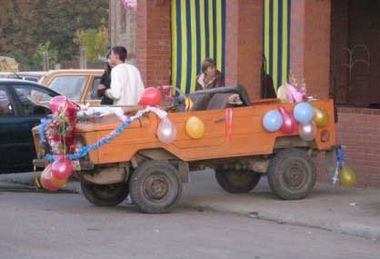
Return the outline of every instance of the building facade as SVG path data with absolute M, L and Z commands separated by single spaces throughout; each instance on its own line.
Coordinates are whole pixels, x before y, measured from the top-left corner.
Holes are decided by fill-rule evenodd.
M 380 161 L 379 157 L 380 145 L 380 100 L 380 90 L 378 85 L 380 74 L 380 52 L 376 50 L 380 43 L 380 0 L 193 0 L 189 1 L 173 0 L 138 0 L 136 10 L 124 10 L 120 0 L 110 0 L 110 25 L 112 45 L 123 45 L 127 47 L 132 61 L 139 67 L 146 85 L 151 86 L 173 84 L 188 92 L 192 90 L 192 77 L 199 72 L 199 61 L 207 54 L 216 58 L 219 68 L 224 71 L 227 85 L 241 84 L 246 87 L 252 99 L 260 97 L 263 70 L 273 76 L 275 87 L 284 82 L 290 73 L 296 77 L 305 81 L 309 93 L 319 98 L 335 97 L 338 107 L 338 142 L 347 145 L 347 163 L 355 169 L 359 178 L 359 184 L 363 186 L 380 186 Z M 329 176 L 325 175 L 321 170 L 320 179 L 328 180 Z

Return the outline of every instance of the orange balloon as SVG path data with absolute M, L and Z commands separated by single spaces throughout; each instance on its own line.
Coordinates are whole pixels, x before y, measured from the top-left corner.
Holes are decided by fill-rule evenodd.
M 202 137 L 203 137 L 205 129 L 204 123 L 197 117 L 195 116 L 193 116 L 186 120 L 186 132 L 188 136 L 194 139 L 198 139 Z

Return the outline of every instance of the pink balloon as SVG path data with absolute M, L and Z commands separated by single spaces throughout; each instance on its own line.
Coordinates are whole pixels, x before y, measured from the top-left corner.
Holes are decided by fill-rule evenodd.
M 78 110 L 78 106 L 68 99 L 67 97 L 63 96 L 56 96 L 50 100 L 49 103 L 49 108 L 50 108 L 52 112 L 58 112 L 66 106 L 67 108 L 67 112 L 69 116 L 74 116 L 77 110 Z
M 51 170 L 54 177 L 59 180 L 63 180 L 67 179 L 73 174 L 73 170 L 71 161 L 64 156 L 60 156 L 58 159 L 53 162 Z
M 175 126 L 167 117 L 163 117 L 165 118 L 162 118 L 160 123 L 157 129 L 157 133 L 158 139 L 162 142 L 166 144 L 168 144 L 172 142 L 176 139 L 177 133 L 177 131 Z
M 287 112 L 287 111 L 283 106 L 279 106 L 279 111 L 283 119 L 283 123 L 281 128 L 280 129 L 283 133 L 287 134 L 291 134 L 295 132 L 296 132 L 298 125 L 293 115 Z
M 147 87 L 143 92 L 140 98 L 139 103 L 141 105 L 146 105 L 155 106 L 160 104 L 162 96 L 161 92 L 159 89 L 152 87 Z

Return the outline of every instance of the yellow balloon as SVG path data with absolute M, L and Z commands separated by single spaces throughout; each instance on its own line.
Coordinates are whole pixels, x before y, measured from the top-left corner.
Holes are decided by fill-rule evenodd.
M 321 109 L 315 108 L 315 113 L 313 119 L 317 126 L 317 127 L 322 128 L 327 126 L 329 121 L 328 115 L 326 111 L 323 109 Z
M 357 182 L 357 178 L 356 174 L 353 169 L 349 167 L 343 166 L 343 167 L 339 172 L 339 180 L 340 182 L 343 186 L 350 187 L 356 184 Z
M 191 109 L 193 106 L 193 102 L 190 97 L 186 97 L 185 102 L 186 109 L 187 111 L 191 110 Z
M 279 87 L 277 91 L 277 98 L 281 100 L 282 103 L 286 103 L 288 102 L 287 97 L 286 91 L 286 87 L 287 86 L 283 85 Z
M 193 116 L 186 120 L 186 132 L 188 135 L 189 136 L 194 139 L 198 139 L 202 137 L 203 137 L 205 129 L 204 123 L 197 117 Z

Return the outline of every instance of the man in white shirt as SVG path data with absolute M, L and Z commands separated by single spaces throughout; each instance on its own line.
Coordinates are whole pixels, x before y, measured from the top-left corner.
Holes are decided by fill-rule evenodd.
M 114 66 L 111 71 L 111 82 L 110 89 L 107 89 L 105 93 L 107 97 L 111 98 L 115 102 L 112 104 L 119 106 L 136 106 L 144 89 L 144 85 L 139 71 L 136 67 L 130 64 L 126 64 L 125 62 L 127 55 L 127 50 L 123 47 L 117 46 L 113 47 L 110 55 L 110 61 Z

